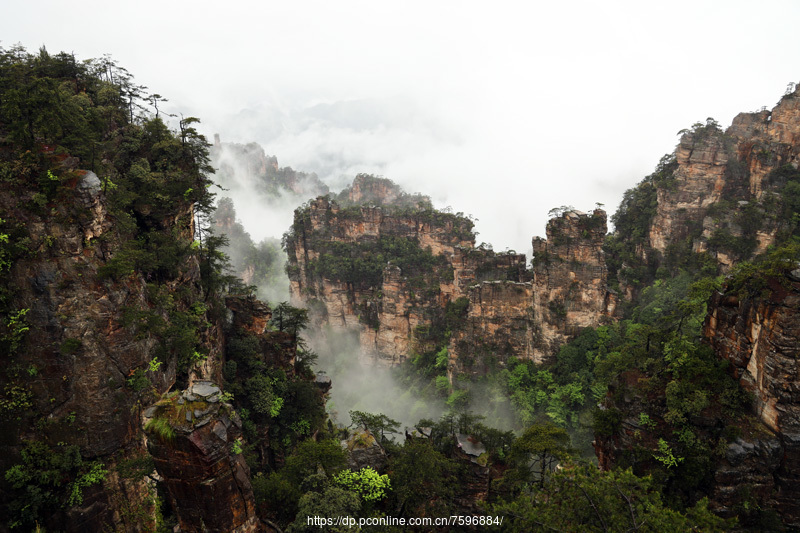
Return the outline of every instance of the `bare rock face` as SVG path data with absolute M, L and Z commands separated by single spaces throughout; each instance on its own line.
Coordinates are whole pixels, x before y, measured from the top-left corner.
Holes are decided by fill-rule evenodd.
M 155 461 L 156 469 L 162 478 L 178 517 L 181 530 L 189 532 L 233 532 L 240 533 L 256 531 L 258 522 L 255 513 L 255 505 L 248 467 L 240 451 L 241 423 L 229 404 L 224 402 L 219 387 L 210 382 L 198 381 L 182 393 L 162 400 L 147 411 L 145 428 L 148 433 L 148 449 Z
M 606 233 L 606 212 L 597 208 L 591 215 L 572 210 L 550 220 L 547 226 L 547 239 L 533 238 L 534 257 L 533 302 L 533 313 L 539 329 L 532 359 L 536 361 L 543 361 L 554 355 L 559 347 L 586 327 L 595 327 L 615 314 L 617 298 L 607 290 L 607 270 L 602 247 Z
M 233 314 L 232 324 L 234 328 L 240 328 L 254 335 L 260 335 L 264 333 L 268 323 L 272 316 L 272 312 L 269 306 L 251 296 L 250 297 L 234 296 L 229 296 L 225 298 L 225 305 Z
M 547 239 L 534 239 L 535 270 L 527 270 L 525 255 L 512 252 L 497 253 L 486 247 L 475 247 L 471 222 L 463 217 L 422 209 L 356 206 L 343 208 L 329 198 L 319 198 L 297 212 L 288 244 L 291 290 L 294 301 L 309 308 L 315 323 L 358 332 L 363 356 L 372 361 L 398 365 L 412 353 L 430 349 L 417 332 L 436 325 L 450 304 L 467 301 L 464 322 L 453 328 L 448 347 L 448 374 L 483 374 L 494 364 L 504 365 L 509 356 L 543 362 L 554 356 L 559 347 L 583 328 L 596 325 L 615 314 L 616 297 L 607 291 L 607 272 L 602 247 L 606 232 L 606 214 L 600 209 L 589 215 L 571 211 L 549 222 Z M 367 266 L 371 257 L 386 252 L 377 245 L 387 239 L 407 239 L 436 258 L 420 272 L 387 254 L 382 264 Z M 383 184 L 372 179 L 362 185 L 357 178 L 350 193 Z M 382 190 L 370 192 L 386 200 L 394 195 Z
M 154 490 L 141 478 L 122 478 L 116 469 L 125 459 L 145 454 L 140 402 L 148 393 L 163 394 L 176 380 L 176 360 L 161 361 L 156 372 L 150 368 L 159 340 L 141 330 L 125 315 L 132 310 L 149 310 L 148 281 L 143 276 L 134 274 L 113 279 L 102 275 L 102 270 L 123 246 L 108 212 L 102 181 L 93 172 L 65 167 L 60 196 L 44 210 L 30 210 L 32 191 L 21 189 L 0 199 L 1 208 L 26 229 L 26 252 L 3 274 L 13 291 L 12 309 L 20 309 L 26 330 L 12 353 L 6 354 L 25 374 L 4 374 L 0 381 L 0 391 L 22 391 L 31 404 L 6 421 L 7 435 L 0 443 L 0 471 L 20 462 L 20 450 L 29 440 L 47 441 L 77 447 L 84 462 L 100 462 L 107 473 L 104 483 L 85 488 L 83 502 L 50 517 L 46 529 L 72 531 L 102 530 L 105 526 L 116 530 L 141 531 L 152 525 L 155 511 L 149 497 Z M 189 258 L 178 266 L 175 278 L 162 280 L 166 293 L 180 286 L 186 291 L 199 291 L 200 275 L 197 259 Z M 177 205 L 162 223 L 188 242 L 193 231 L 191 205 Z M 214 328 L 208 328 L 204 340 L 211 356 L 219 354 L 221 342 Z M 23 417 L 36 412 L 36 420 L 49 420 L 43 427 Z
M 675 187 L 658 187 L 658 208 L 650 229 L 650 246 L 663 254 L 669 243 L 687 237 L 692 221 L 702 220 L 709 206 L 719 201 L 725 184 L 725 171 L 731 152 L 726 149 L 722 132 L 717 130 L 710 130 L 706 135 L 687 133 L 683 135 L 675 153 L 679 168 L 674 172 Z
M 327 198 L 322 197 L 311 202 L 307 209 L 297 213 L 289 246 L 290 286 L 293 302 L 309 307 L 312 320 L 319 324 L 358 332 L 363 353 L 371 360 L 386 364 L 397 364 L 407 357 L 415 328 L 426 321 L 431 314 L 462 294 L 453 284 L 452 258 L 460 248 L 474 248 L 471 221 L 460 217 L 427 211 L 398 211 L 388 208 L 360 206 L 345 208 Z M 353 279 L 344 270 L 336 280 L 319 272 L 320 261 L 336 262 L 341 254 L 346 254 L 356 267 L 375 254 L 374 245 L 386 238 L 409 242 L 437 259 L 433 268 L 405 272 L 387 258 L 385 264 L 375 265 L 380 273 L 369 279 Z M 350 246 L 346 252 L 334 247 L 342 244 Z M 359 254 L 358 250 L 370 250 Z
M 383 179 L 376 179 L 363 174 L 358 174 L 355 178 L 351 187 L 346 191 L 348 200 L 355 204 L 368 204 L 377 205 L 392 204 L 401 197 L 403 193 L 401 188 L 389 180 Z
M 383 471 L 388 459 L 385 451 L 373 435 L 369 430 L 357 429 L 345 440 L 341 440 L 341 445 L 347 454 L 348 467 L 352 470 L 358 470 L 369 467 L 379 472 Z
M 712 299 L 704 333 L 717 353 L 731 363 L 735 375 L 743 387 L 754 394 L 754 413 L 774 436 L 766 440 L 768 449 L 763 453 L 772 458 L 764 463 L 771 465 L 770 470 L 774 485 L 774 506 L 787 524 L 796 527 L 800 526 L 800 423 L 800 400 L 798 395 L 800 344 L 800 282 L 788 275 L 781 279 L 771 279 L 767 296 L 759 296 L 743 299 L 734 294 L 718 294 Z
M 737 115 L 728 129 L 723 132 L 711 120 L 706 126 L 696 127 L 682 136 L 675 151 L 676 169 L 665 181 L 656 183 L 658 205 L 649 227 L 649 246 L 663 257 L 670 253 L 670 248 L 689 240 L 693 252 L 710 252 L 724 273 L 736 262 L 763 252 L 774 242 L 782 221 L 775 216 L 772 197 L 783 184 L 771 177 L 776 170 L 789 166 L 796 169 L 800 163 L 800 92 L 796 89 L 784 96 L 774 109 Z M 641 258 L 646 259 L 646 250 L 641 250 Z
M 511 355 L 520 359 L 536 360 L 537 352 L 535 342 L 538 325 L 534 320 L 533 303 L 533 288 L 531 282 L 495 281 L 486 281 L 468 288 L 469 305 L 466 323 L 462 328 L 454 332 L 449 348 L 449 373 L 451 377 L 455 374 L 468 374 L 479 375 L 487 372 L 489 363 L 504 364 Z

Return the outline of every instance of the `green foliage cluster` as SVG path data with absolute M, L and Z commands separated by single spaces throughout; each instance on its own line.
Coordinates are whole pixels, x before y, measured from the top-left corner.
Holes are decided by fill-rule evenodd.
M 515 358 L 510 359 L 507 367 L 499 372 L 500 382 L 508 395 L 520 425 L 525 427 L 537 421 L 548 420 L 568 429 L 574 434 L 584 453 L 591 453 L 589 446 L 591 439 L 591 414 L 598 401 L 605 393 L 605 386 L 596 376 L 595 361 L 602 361 L 608 354 L 609 348 L 619 333 L 612 327 L 604 326 L 596 329 L 585 329 L 572 341 L 560 349 L 553 364 L 548 366 L 540 366 L 528 361 L 520 361 Z
M 765 296 L 771 289 L 770 285 L 780 284 L 787 285 L 788 281 L 786 273 L 798 268 L 798 258 L 800 258 L 800 238 L 792 238 L 778 246 L 773 247 L 764 254 L 751 261 L 746 261 L 739 263 L 735 266 L 726 280 L 726 290 L 738 294 L 741 298 L 750 297 Z
M 553 475 L 552 479 L 537 492 L 520 494 L 516 499 L 491 506 L 491 512 L 505 516 L 504 531 L 515 532 L 548 531 L 582 531 L 591 532 L 614 531 L 638 531 L 654 533 L 668 531 L 698 531 L 716 532 L 729 531 L 736 521 L 725 521 L 715 516 L 708 508 L 708 500 L 702 500 L 684 513 L 673 510 L 664 504 L 656 484 L 648 477 L 637 477 L 630 469 L 622 470 L 603 471 L 592 465 L 578 465 L 567 463 L 563 469 Z
M 87 461 L 82 458 L 78 446 L 62 443 L 52 446 L 42 441 L 35 440 L 27 442 L 21 452 L 20 462 L 4 472 L 4 479 L 14 491 L 9 507 L 10 528 L 22 527 L 33 530 L 34 526 L 50 513 L 82 503 L 84 490 L 90 486 L 102 483 L 108 473 L 99 461 Z
M 445 275 L 444 269 L 449 268 L 446 259 L 442 256 L 434 256 L 429 249 L 422 249 L 416 239 L 396 236 L 383 235 L 376 241 L 368 241 L 352 243 L 333 241 L 325 243 L 318 259 L 310 262 L 308 266 L 311 273 L 329 279 L 347 283 L 366 288 L 381 286 L 384 268 L 389 263 L 400 268 L 403 275 L 409 278 L 409 287 L 419 290 L 430 289 L 438 290 L 440 278 Z
M 697 144 L 705 141 L 713 137 L 719 137 L 723 135 L 723 131 L 720 127 L 718 122 L 712 117 L 708 117 L 705 123 L 699 122 L 694 123 L 690 129 L 683 129 L 678 132 L 679 135 L 683 135 L 690 134 L 693 144 Z
M 342 448 L 332 441 L 326 441 L 324 401 L 320 392 L 311 380 L 313 376 L 309 367 L 315 356 L 297 334 L 307 325 L 307 310 L 295 308 L 284 302 L 273 309 L 271 326 L 276 330 L 257 336 L 245 330 L 230 328 L 226 336 L 226 362 L 223 368 L 226 393 L 241 419 L 245 439 L 235 447 L 244 457 L 254 475 L 254 487 L 257 499 L 272 510 L 278 504 L 283 510 L 271 516 L 285 524 L 293 519 L 304 492 L 300 486 L 303 479 L 317 471 L 317 463 L 330 470 L 330 476 L 344 465 Z M 297 354 L 294 368 L 287 367 L 285 362 Z M 320 439 L 319 443 L 307 440 L 313 433 Z M 283 468 L 275 472 L 282 463 Z
M 674 154 L 667 154 L 661 159 L 654 172 L 635 187 L 626 191 L 617 211 L 611 218 L 615 231 L 607 237 L 604 246 L 611 284 L 615 285 L 621 280 L 634 285 L 645 284 L 654 279 L 656 266 L 654 254 L 647 253 L 650 262 L 642 263 L 640 250 L 649 251 L 649 236 L 648 232 L 657 209 L 657 187 L 669 186 L 678 164 Z
M 668 498 L 686 505 L 694 492 L 708 485 L 716 455 L 729 436 L 724 433 L 725 421 L 740 416 L 748 404 L 748 397 L 726 370 L 727 363 L 717 358 L 708 346 L 700 342 L 700 329 L 706 313 L 706 303 L 711 293 L 720 287 L 719 279 L 707 278 L 692 282 L 692 277 L 685 273 L 670 280 L 660 280 L 643 292 L 633 320 L 622 321 L 617 327 L 619 332 L 606 357 L 595 361 L 595 374 L 599 383 L 611 385 L 610 409 L 597 412 L 597 423 L 605 434 L 615 432 L 613 416 L 619 417 L 615 410 L 625 408 L 624 396 L 638 398 L 628 408 L 645 410 L 637 413 L 638 420 L 644 420 L 639 431 L 640 445 L 628 459 L 630 465 L 648 463 Z M 709 417 L 720 421 L 715 425 L 708 425 Z
M 411 516 L 447 516 L 451 513 L 458 484 L 458 465 L 434 447 L 431 443 L 415 439 L 407 440 L 389 461 L 388 472 L 393 484 L 394 493 L 405 511 Z
M 163 98 L 150 95 L 110 58 L 80 62 L 71 54 L 50 55 L 44 48 L 34 55 L 17 46 L 0 50 L 0 183 L 10 192 L 0 204 L 0 349 L 10 357 L 0 378 L 4 395 L 0 402 L 3 418 L 15 423 L 5 444 L 12 450 L 24 444 L 21 456 L 6 458 L 4 501 L 12 501 L 12 523 L 31 529 L 51 513 L 80 504 L 87 487 L 101 483 L 106 473 L 102 465 L 82 456 L 76 442 L 84 441 L 87 428 L 75 426 L 76 412 L 64 417 L 48 417 L 58 400 L 39 385 L 55 376 L 32 363 L 25 347 L 33 325 L 15 300 L 15 282 L 9 274 L 18 262 L 38 255 L 53 256 L 63 251 L 55 235 L 28 235 L 28 227 L 67 227 L 87 224 L 93 216 L 81 201 L 89 191 L 99 196 L 111 226 L 102 236 L 83 243 L 86 252 L 79 277 L 97 268 L 102 282 L 126 294 L 134 283 L 148 282 L 147 301 L 128 309 L 126 325 L 136 329 L 141 338 L 152 336 L 158 340 L 154 360 L 178 368 L 178 381 L 184 380 L 191 366 L 203 355 L 201 339 L 207 332 L 210 321 L 221 317 L 221 292 L 235 283 L 223 274 L 225 259 L 219 251 L 221 241 L 209 235 L 206 227 L 213 202 L 206 141 L 196 128 L 196 117 L 167 117 L 157 109 Z M 159 372 L 160 366 L 130 369 L 127 389 L 120 389 L 120 402 L 150 388 L 147 372 Z M 82 356 L 79 339 L 54 338 L 52 356 L 66 359 Z M 174 283 L 199 263 L 202 291 L 193 283 Z M 83 171 L 74 168 L 90 170 L 99 177 L 99 190 L 86 191 L 94 186 Z M 30 440 L 24 443 L 18 440 L 24 433 Z
M 340 486 L 352 492 L 357 493 L 365 502 L 375 502 L 384 499 L 391 488 L 391 485 L 388 474 L 381 475 L 369 466 L 356 471 L 348 469 L 343 470 L 333 476 L 334 482 Z
M 286 302 L 282 302 L 274 307 L 270 324 L 279 331 L 288 333 L 296 339 L 299 332 L 307 327 L 309 319 L 308 314 L 308 310 L 304 308 L 297 308 L 292 306 Z
M 308 439 L 299 443 L 293 453 L 286 458 L 284 466 L 279 471 L 267 474 L 257 472 L 252 481 L 257 504 L 264 505 L 276 520 L 287 523 L 293 520 L 298 513 L 301 498 L 308 487 L 306 480 L 321 471 L 326 479 L 330 479 L 337 473 L 344 469 L 346 462 L 345 453 L 337 441 L 330 439 L 316 441 Z M 355 499 L 359 499 L 358 495 L 354 493 Z
M 400 422 L 392 419 L 383 414 L 373 414 L 357 410 L 348 412 L 352 422 L 351 426 L 360 426 L 365 430 L 369 431 L 373 435 L 385 446 L 388 444 L 388 435 L 400 433 Z
M 266 451 L 262 444 L 267 442 L 272 449 L 269 455 L 273 457 L 289 452 L 298 441 L 321 427 L 324 420 L 324 409 L 321 397 L 315 387 L 301 375 L 287 374 L 286 370 L 272 365 L 267 354 L 280 348 L 262 345 L 256 337 L 245 332 L 234 332 L 229 338 L 226 353 L 228 360 L 225 367 L 226 390 L 234 396 L 233 403 L 242 419 L 244 432 L 249 445 L 259 452 L 260 457 L 253 459 L 257 465 L 267 465 L 270 458 L 262 453 Z
M 177 361 L 178 371 L 186 372 L 206 357 L 201 353 L 203 333 L 211 327 L 208 317 L 208 308 L 200 299 L 200 295 L 189 291 L 174 292 L 165 284 L 150 282 L 147 286 L 148 301 L 146 305 L 125 308 L 123 316 L 123 325 L 134 328 L 138 336 L 142 338 L 153 335 L 159 341 L 154 352 L 154 358 L 162 362 L 173 360 Z M 157 366 L 150 371 L 157 371 L 160 365 Z
M 145 431 L 154 434 L 162 443 L 171 443 L 175 438 L 175 430 L 172 426 L 168 418 L 164 417 L 155 417 L 148 421 L 145 426 Z

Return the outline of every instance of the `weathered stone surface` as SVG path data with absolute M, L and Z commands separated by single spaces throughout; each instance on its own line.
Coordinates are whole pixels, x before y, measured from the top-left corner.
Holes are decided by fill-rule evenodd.
M 589 215 L 571 211 L 548 224 L 548 240 L 534 239 L 538 267 L 532 272 L 526 268 L 526 255 L 512 252 L 496 253 L 484 247 L 475 248 L 473 234 L 458 225 L 459 217 L 443 216 L 434 223 L 429 213 L 368 206 L 344 208 L 327 198 L 318 198 L 296 219 L 290 251 L 291 292 L 296 303 L 310 307 L 315 323 L 358 332 L 362 355 L 369 360 L 389 364 L 399 364 L 413 351 L 421 353 L 430 348 L 415 335 L 420 327 L 429 327 L 449 303 L 465 297 L 469 300 L 466 322 L 454 330 L 449 345 L 448 375 L 467 373 L 478 375 L 487 371 L 491 364 L 503 365 L 509 356 L 543 362 L 554 355 L 559 346 L 582 329 L 614 315 L 617 298 L 606 290 L 607 274 L 602 246 L 606 232 L 606 215 L 601 209 Z M 359 243 L 374 242 L 386 234 L 417 240 L 422 248 L 429 247 L 433 255 L 443 257 L 452 276 L 444 276 L 435 286 L 420 290 L 397 265 L 386 264 L 380 283 L 373 287 L 321 278 L 311 270 L 328 242 Z M 397 197 L 392 188 L 368 193 L 386 202 Z M 351 191 L 354 199 L 363 198 L 357 179 Z
M 615 314 L 617 299 L 607 288 L 607 269 L 602 247 L 606 233 L 606 212 L 597 208 L 591 215 L 571 210 L 550 220 L 547 226 L 547 239 L 533 238 L 534 253 L 533 306 L 534 319 L 538 326 L 532 357 L 536 361 L 544 361 L 555 355 L 559 347 L 586 327 L 595 327 Z
M 774 473 L 779 467 L 784 449 L 778 438 L 768 431 L 763 431 L 751 436 L 738 438 L 729 444 L 724 458 L 718 462 L 714 474 L 715 484 L 710 496 L 711 510 L 724 517 L 735 516 L 744 499 L 749 498 L 762 504 L 775 505 L 774 496 L 776 489 Z
M 649 244 L 662 258 L 671 246 L 680 246 L 684 240 L 691 239 L 693 252 L 709 252 L 717 261 L 722 271 L 726 271 L 738 260 L 762 253 L 774 242 L 781 223 L 770 209 L 762 207 L 759 216 L 760 227 L 751 235 L 756 244 L 749 255 L 739 257 L 740 251 L 726 249 L 724 244 L 709 245 L 717 230 L 726 230 L 736 238 L 743 234 L 737 223 L 740 212 L 748 204 L 759 205 L 783 185 L 768 179 L 772 172 L 786 165 L 797 167 L 800 162 L 800 90 L 784 96 L 774 109 L 737 115 L 724 133 L 718 128 L 703 128 L 699 131 L 684 133 L 675 151 L 677 168 L 668 182 L 657 184 L 657 210 L 649 228 Z M 641 250 L 641 258 L 645 259 L 645 250 Z
M 773 504 L 787 524 L 800 527 L 800 420 L 800 312 L 800 283 L 787 276 L 781 279 L 772 279 L 766 296 L 741 299 L 734 294 L 718 294 L 713 297 L 703 332 L 718 355 L 730 361 L 734 375 L 745 389 L 754 394 L 754 414 L 775 435 L 769 446 L 769 456 L 776 458 L 762 463 L 769 466 L 764 475 L 771 474 L 774 487 Z M 741 451 L 735 446 L 729 449 L 728 460 L 737 459 Z
M 21 187 L 12 194 L 0 195 L 0 209 L 26 228 L 28 253 L 21 255 L 4 277 L 14 294 L 10 309 L 29 309 L 24 318 L 29 329 L 14 356 L 14 365 L 27 369 L 24 387 L 30 392 L 37 419 L 50 421 L 47 425 L 34 427 L 34 421 L 7 428 L 7 437 L 0 440 L 0 472 L 19 462 L 19 451 L 26 439 L 45 439 L 78 446 L 85 462 L 100 461 L 109 473 L 104 483 L 84 489 L 84 503 L 52 515 L 42 527 L 54 531 L 143 531 L 153 526 L 154 509 L 148 498 L 152 490 L 142 477 L 134 480 L 120 478 L 114 468 L 123 458 L 146 453 L 141 428 L 141 397 L 153 390 L 159 394 L 171 388 L 176 378 L 176 361 L 163 361 L 157 373 L 149 370 L 158 340 L 126 320 L 126 310 L 149 310 L 147 279 L 138 274 L 112 279 L 97 274 L 120 250 L 123 238 L 115 233 L 100 179 L 92 172 L 74 169 L 78 163 L 64 160 L 59 197 L 43 211 L 29 209 L 34 191 Z M 163 227 L 188 243 L 193 230 L 191 205 L 176 205 L 163 222 Z M 197 290 L 200 278 L 198 261 L 191 259 L 178 266 L 177 278 L 162 281 L 167 293 L 180 286 L 185 290 Z M 205 339 L 210 353 L 218 354 L 220 339 L 210 332 Z M 149 382 L 143 391 L 133 390 L 132 378 L 146 378 Z M 13 376 L 4 372 L 0 380 L 0 389 L 4 390 Z M 8 493 L 0 495 L 0 505 L 7 504 Z
M 335 201 L 322 197 L 310 202 L 306 219 L 295 225 L 296 234 L 290 254 L 290 286 L 293 302 L 310 307 L 312 322 L 344 330 L 358 331 L 363 355 L 370 360 L 386 364 L 397 364 L 407 357 L 414 330 L 433 309 L 442 309 L 446 304 L 462 294 L 450 283 L 446 283 L 433 294 L 422 294 L 408 284 L 407 274 L 394 265 L 386 264 L 380 285 L 369 287 L 317 277 L 309 269 L 309 265 L 319 258 L 321 246 L 329 242 L 359 243 L 374 242 L 384 235 L 417 240 L 422 249 L 429 248 L 433 256 L 445 256 L 449 264 L 459 248 L 473 249 L 474 237 L 469 230 L 457 225 L 468 221 L 454 217 L 433 219 L 420 212 L 398 213 L 388 208 L 369 206 L 341 208 Z M 387 190 L 369 192 L 369 197 L 385 203 L 397 198 L 397 194 Z M 351 192 L 353 198 L 363 198 L 364 193 L 357 179 Z
M 486 281 L 467 289 L 470 303 L 465 325 L 453 333 L 449 348 L 449 375 L 465 373 L 482 374 L 488 370 L 487 365 L 490 360 L 503 365 L 512 356 L 522 359 L 535 359 L 537 354 L 535 347 L 535 338 L 539 325 L 534 321 L 533 302 L 533 288 L 530 282 L 523 283 L 508 281 Z
M 269 306 L 253 297 L 231 296 L 225 297 L 225 305 L 233 314 L 233 327 L 243 329 L 255 335 L 261 335 L 266 329 L 268 323 L 272 316 L 272 312 Z
M 347 453 L 347 457 L 348 467 L 352 470 L 359 470 L 363 468 L 370 467 L 379 472 L 382 472 L 387 462 L 387 456 L 385 451 L 369 430 L 357 429 L 350 435 L 348 439 L 341 441 L 341 446 Z
M 248 467 L 241 454 L 233 451 L 234 442 L 241 437 L 241 423 L 228 403 L 209 403 L 203 399 L 216 396 L 219 391 L 217 386 L 208 382 L 199 382 L 191 385 L 191 393 L 199 398 L 183 405 L 178 404 L 175 397 L 160 401 L 151 420 L 159 419 L 169 424 L 174 432 L 173 438 L 153 429 L 149 429 L 148 450 L 154 459 L 157 470 L 162 479 L 178 517 L 181 530 L 189 532 L 235 532 L 240 533 L 257 531 L 258 523 Z
M 190 394 L 197 396 L 202 400 L 220 393 L 220 388 L 216 385 L 208 381 L 197 381 L 187 390 L 191 391 Z
M 346 190 L 347 198 L 351 203 L 369 205 L 390 205 L 395 203 L 404 194 L 401 188 L 389 180 L 383 179 L 377 179 L 364 174 L 359 174 L 355 178 L 351 186 Z

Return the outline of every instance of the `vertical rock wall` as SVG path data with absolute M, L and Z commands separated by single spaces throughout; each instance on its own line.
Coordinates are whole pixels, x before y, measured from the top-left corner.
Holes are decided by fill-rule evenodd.
M 533 360 L 544 361 L 556 353 L 559 347 L 586 327 L 595 327 L 615 314 L 617 299 L 607 288 L 607 270 L 602 246 L 607 232 L 605 211 L 598 209 L 591 214 L 570 211 L 550 220 L 547 226 L 547 239 L 534 238 L 532 243 L 534 252 L 533 311 L 539 330 Z
M 754 398 L 753 412 L 773 436 L 764 438 L 769 441 L 767 455 L 775 458 L 761 463 L 772 465 L 769 472 L 772 489 L 766 496 L 788 524 L 800 528 L 800 363 L 800 268 L 781 278 L 771 278 L 765 295 L 743 298 L 734 293 L 718 294 L 713 298 L 703 332 L 717 354 L 731 363 L 733 373 L 744 388 L 752 393 Z
M 256 531 L 258 522 L 255 513 L 255 504 L 248 467 L 241 453 L 241 423 L 230 404 L 224 403 L 219 387 L 208 381 L 198 381 L 183 393 L 161 401 L 147 411 L 145 428 L 148 432 L 148 450 L 154 459 L 156 468 L 166 487 L 173 507 L 176 511 L 182 532 L 220 532 L 243 533 Z
M 616 298 L 607 291 L 607 272 L 602 247 L 606 232 L 606 214 L 600 209 L 589 215 L 571 211 L 549 222 L 547 239 L 534 239 L 535 270 L 527 270 L 525 255 L 512 252 L 498 254 L 489 249 L 474 246 L 474 238 L 462 218 L 405 208 L 355 206 L 344 208 L 327 198 L 319 198 L 297 212 L 289 245 L 291 290 L 295 303 L 309 307 L 318 324 L 358 331 L 363 355 L 372 360 L 396 365 L 406 359 L 415 347 L 415 331 L 419 327 L 432 325 L 449 304 L 463 297 L 469 300 L 466 321 L 454 329 L 449 345 L 450 375 L 461 373 L 481 374 L 492 364 L 503 365 L 509 356 L 546 363 L 560 346 L 584 327 L 595 326 L 615 312 Z M 328 279 L 313 272 L 313 267 L 332 243 L 371 243 L 388 234 L 414 240 L 445 261 L 435 285 L 422 290 L 396 265 L 386 264 L 381 281 L 374 286 Z M 351 192 L 362 191 L 355 184 Z M 381 191 L 369 190 L 370 197 Z
M 677 168 L 670 178 L 657 185 L 658 206 L 649 228 L 649 246 L 663 257 L 688 238 L 693 252 L 710 252 L 725 272 L 738 260 L 747 259 L 763 252 L 773 243 L 783 221 L 777 218 L 770 198 L 783 185 L 769 179 L 772 172 L 787 165 L 797 168 L 800 163 L 800 91 L 796 90 L 785 95 L 773 109 L 737 115 L 728 129 L 723 131 L 713 124 L 693 129 L 682 136 L 675 152 Z M 730 239 L 719 239 L 721 230 L 736 239 L 752 239 L 754 244 L 746 246 L 731 246 Z M 756 210 L 748 224 L 758 225 L 755 229 L 742 227 L 742 217 L 746 209 Z

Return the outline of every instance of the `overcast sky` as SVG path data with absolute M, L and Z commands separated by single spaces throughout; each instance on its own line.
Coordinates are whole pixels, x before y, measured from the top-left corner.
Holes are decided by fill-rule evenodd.
M 21 43 L 33 52 L 44 44 L 50 52 L 69 51 L 81 60 L 109 53 L 142 84 L 169 99 L 169 111 L 199 117 L 209 138 L 218 132 L 224 141 L 258 142 L 284 166 L 318 174 L 337 189 L 359 172 L 377 173 L 401 183 L 408 191 L 427 193 L 440 205 L 477 216 L 478 241 L 529 253 L 531 236 L 543 234 L 549 208 L 566 205 L 589 211 L 599 201 L 612 214 L 625 191 L 651 172 L 662 155 L 675 149 L 678 131 L 710 116 L 727 126 L 736 113 L 774 106 L 791 81 L 800 81 L 797 34 L 800 1 L 674 1 L 658 3 L 638 1 L 520 2 L 423 1 L 384 2 L 372 1 L 190 2 L 141 0 L 137 2 L 20 0 L 6 3 L 0 23 L 0 46 Z M 250 216 L 246 225 L 253 236 L 280 235 L 286 228 L 266 228 Z

